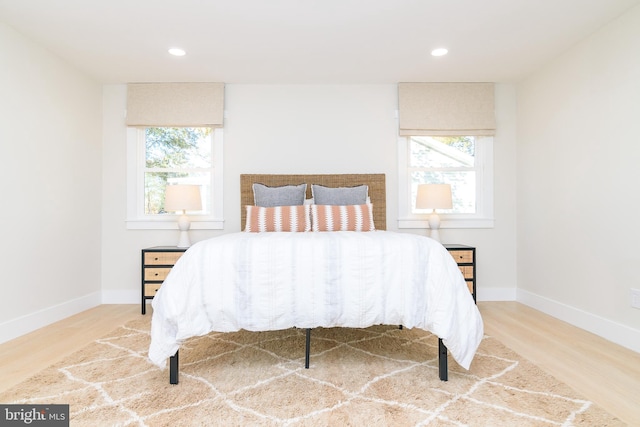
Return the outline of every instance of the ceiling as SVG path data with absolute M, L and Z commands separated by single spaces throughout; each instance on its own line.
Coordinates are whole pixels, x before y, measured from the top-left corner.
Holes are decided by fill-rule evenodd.
M 0 0 L 0 21 L 104 83 L 179 81 L 216 81 L 228 83 L 291 84 L 372 84 L 408 81 L 479 81 L 516 82 L 640 2 L 636 0 L 102 0 Z M 187 56 L 173 58 L 166 50 L 175 46 L 185 49 Z M 445 57 L 431 57 L 430 50 L 443 46 L 450 50 Z

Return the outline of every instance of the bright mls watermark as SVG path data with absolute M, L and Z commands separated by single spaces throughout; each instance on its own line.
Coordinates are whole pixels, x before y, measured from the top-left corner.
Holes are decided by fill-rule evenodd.
M 0 404 L 0 426 L 12 426 L 69 427 L 69 404 L 54 404 L 44 405 L 40 404 L 36 405 L 31 404 Z

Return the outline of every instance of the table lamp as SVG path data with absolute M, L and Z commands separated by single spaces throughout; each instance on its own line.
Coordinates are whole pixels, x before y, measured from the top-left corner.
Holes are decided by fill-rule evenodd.
M 416 209 L 431 209 L 432 211 L 429 217 L 428 221 L 430 229 L 430 237 L 439 242 L 440 242 L 439 230 L 440 224 L 440 218 L 435 209 L 452 209 L 452 201 L 451 186 L 448 184 L 420 184 L 417 191 L 416 204 Z
M 186 185 L 181 184 L 177 185 L 167 185 L 165 193 L 165 211 L 180 211 L 182 212 L 178 220 L 178 228 L 181 230 L 177 247 L 182 248 L 188 247 L 191 245 L 188 233 L 190 226 L 190 221 L 185 211 L 197 211 L 202 209 L 202 205 L 200 191 L 200 186 L 196 185 Z

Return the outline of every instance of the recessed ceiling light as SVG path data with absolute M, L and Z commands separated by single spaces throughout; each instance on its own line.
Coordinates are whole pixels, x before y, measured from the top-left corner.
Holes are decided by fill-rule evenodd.
M 171 48 L 167 51 L 172 55 L 177 56 L 183 56 L 187 53 L 182 49 L 178 48 Z
M 432 49 L 431 55 L 434 56 L 442 56 L 447 54 L 448 52 L 449 51 L 445 48 L 438 48 L 433 50 Z

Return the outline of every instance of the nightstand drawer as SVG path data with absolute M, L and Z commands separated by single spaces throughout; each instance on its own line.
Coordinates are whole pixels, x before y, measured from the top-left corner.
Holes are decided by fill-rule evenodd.
M 145 291 L 145 297 L 154 297 L 161 286 L 161 283 L 146 283 L 144 287 Z
M 459 268 L 463 275 L 465 279 L 473 279 L 474 277 L 474 267 L 475 266 L 472 265 L 468 266 L 459 266 Z
M 144 281 L 163 281 L 168 275 L 171 270 L 171 267 L 148 267 L 144 269 Z
M 174 265 L 184 252 L 146 252 L 144 255 L 144 265 Z
M 451 254 L 455 260 L 458 264 L 465 263 L 473 263 L 473 251 L 471 250 L 456 250 L 454 251 L 450 251 Z

